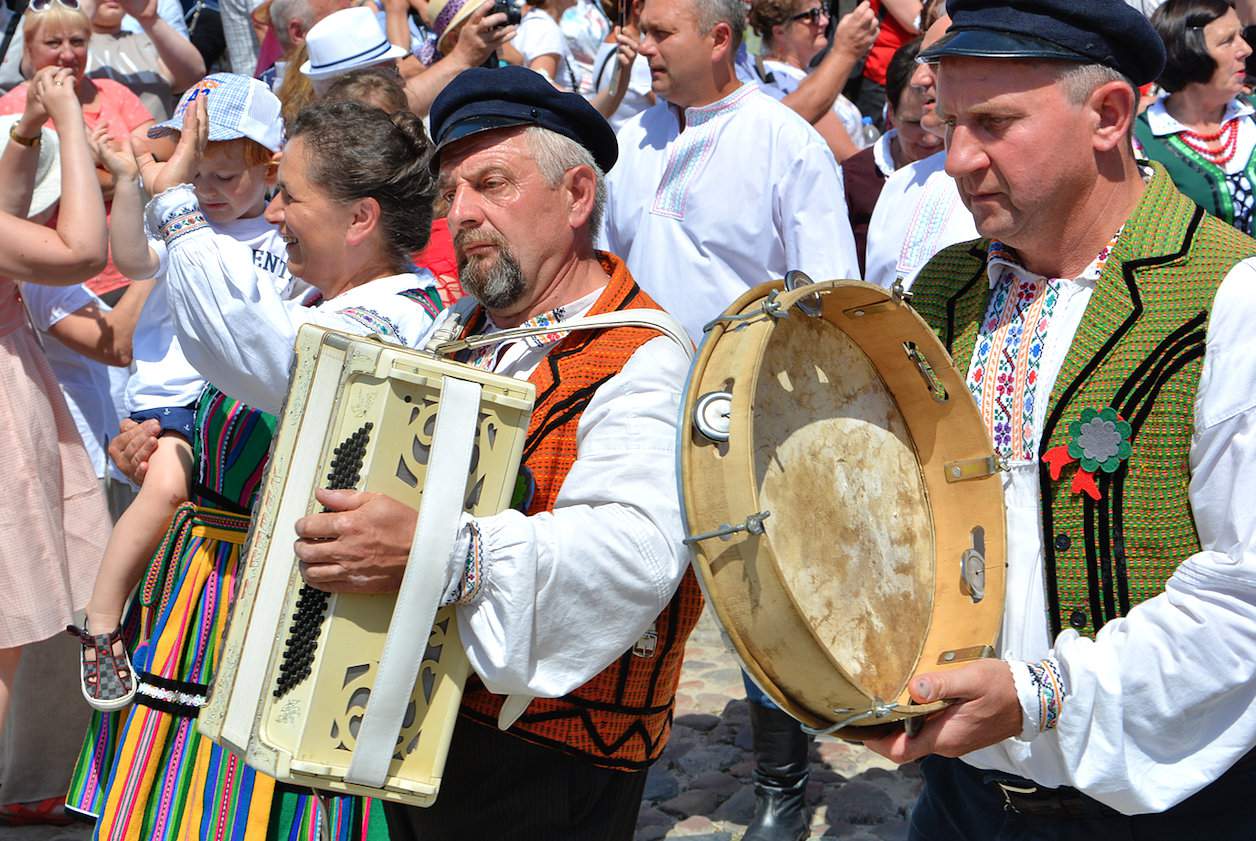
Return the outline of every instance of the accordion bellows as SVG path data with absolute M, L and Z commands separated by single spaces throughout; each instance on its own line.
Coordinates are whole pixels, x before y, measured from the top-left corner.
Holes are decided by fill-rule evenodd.
M 532 385 L 411 349 L 307 325 L 298 334 L 291 384 L 246 550 L 248 556 L 215 682 L 198 724 L 208 738 L 239 754 L 248 765 L 283 782 L 421 806 L 435 801 L 468 670 L 452 608 L 438 609 L 407 698 L 383 700 L 385 690 L 375 691 L 385 642 L 399 598 L 395 595 L 327 594 L 304 585 L 293 550 L 296 519 L 321 509 L 314 497 L 316 487 L 347 488 L 385 493 L 419 510 L 425 493 L 442 495 L 451 522 L 439 524 L 451 534 L 458 528 L 456 510 L 487 516 L 510 506 L 534 397 Z M 461 414 L 476 426 L 463 434 L 469 456 L 464 483 L 429 476 L 443 394 L 477 394 L 480 404 Z M 386 771 L 379 756 L 382 780 L 365 785 L 350 769 L 368 711 L 383 716 L 371 706 L 373 691 L 379 705 L 402 710 Z M 417 661 L 422 633 L 398 646 Z M 439 600 L 443 581 L 431 580 L 422 599 Z M 402 623 L 414 606 L 406 602 L 396 613 Z

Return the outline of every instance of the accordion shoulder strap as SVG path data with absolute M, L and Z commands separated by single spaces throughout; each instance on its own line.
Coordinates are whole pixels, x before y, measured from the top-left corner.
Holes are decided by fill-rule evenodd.
M 679 323 L 671 316 L 659 310 L 638 308 L 617 311 L 567 320 L 555 325 L 512 328 L 488 334 L 441 341 L 439 336 L 433 336 L 437 343 L 429 343 L 428 349 L 440 357 L 462 351 L 532 336 L 596 330 L 625 326 L 651 329 L 674 340 L 691 359 L 693 355 L 693 344 Z

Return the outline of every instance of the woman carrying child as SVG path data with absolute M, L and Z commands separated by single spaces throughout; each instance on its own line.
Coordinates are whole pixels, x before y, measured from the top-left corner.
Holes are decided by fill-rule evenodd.
M 430 145 L 417 119 L 347 104 L 310 109 L 293 124 L 279 170 L 280 192 L 265 213 L 284 244 L 288 270 L 314 287 L 318 303 L 304 307 L 286 295 L 272 252 L 222 232 L 229 220 L 212 218 L 225 201 L 215 193 L 215 145 L 224 141 L 225 107 L 240 97 L 223 96 L 229 82 L 189 92 L 175 112 L 183 130 L 175 154 L 163 168 L 144 166 L 156 197 L 147 208 L 148 228 L 157 238 L 144 244 L 159 260 L 183 354 L 209 381 L 195 405 L 191 434 L 190 503 L 179 507 L 140 588 L 141 640 L 133 659 L 139 691 L 115 728 L 99 717 L 79 760 L 69 806 L 99 816 L 95 839 L 257 839 L 311 837 L 324 816 L 335 840 L 384 837 L 383 811 L 360 798 L 328 798 L 328 814 L 321 817 L 314 797 L 249 770 L 240 760 L 199 736 L 195 718 L 212 681 L 242 559 L 241 551 L 276 421 L 272 414 L 284 399 L 295 330 L 308 321 L 362 334 L 377 332 L 411 344 L 426 331 L 439 306 L 430 274 L 411 274 L 405 256 L 423 246 L 435 183 L 424 162 Z M 135 182 L 123 149 L 106 158 L 122 182 Z M 145 485 L 166 468 L 159 455 L 150 459 Z M 237 205 L 258 213 L 265 181 L 260 170 L 256 201 Z M 114 248 L 122 254 L 124 229 L 115 222 Z

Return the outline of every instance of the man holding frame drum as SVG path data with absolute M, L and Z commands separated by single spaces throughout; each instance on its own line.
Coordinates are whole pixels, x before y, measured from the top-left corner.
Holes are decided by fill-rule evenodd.
M 951 700 L 912 737 L 899 728 L 867 744 L 897 762 L 923 758 L 925 788 L 912 816 L 911 839 L 1246 838 L 1252 835 L 1247 793 L 1256 778 L 1256 531 L 1250 511 L 1256 460 L 1251 431 L 1256 421 L 1256 242 L 1209 217 L 1178 192 L 1161 166 L 1136 161 L 1130 139 L 1140 86 L 1156 79 L 1164 63 L 1164 47 L 1145 19 L 1120 0 L 1025 0 L 1014 5 L 986 0 L 949 0 L 952 28 L 919 58 L 938 65 L 938 111 L 947 123 L 947 165 L 983 239 L 944 249 L 924 268 L 913 288 L 913 304 L 947 346 L 977 400 L 1005 467 L 1009 569 L 1001 657 L 915 678 L 910 689 L 916 701 Z
M 603 175 L 617 160 L 616 138 L 603 118 L 580 95 L 558 92 L 540 76 L 521 68 L 465 70 L 432 105 L 432 131 L 462 282 L 475 299 L 455 306 L 433 329 L 473 345 L 454 359 L 534 382 L 536 397 L 513 509 L 490 517 L 463 517 L 457 545 L 448 562 L 446 604 L 456 604 L 460 637 L 477 677 L 468 682 L 436 804 L 426 809 L 388 807 L 393 839 L 632 839 L 648 765 L 660 756 L 668 737 L 684 644 L 701 611 L 702 599 L 682 544 L 674 455 L 680 396 L 691 348 L 682 330 L 639 289 L 620 258 L 592 248 L 605 196 Z M 318 500 L 331 511 L 299 520 L 297 550 L 308 583 L 329 591 L 394 592 L 401 582 L 416 524 L 415 511 L 380 494 L 319 491 Z M 567 334 L 563 325 L 583 316 L 636 319 L 633 324 Z M 538 327 L 536 335 L 476 347 L 477 337 L 519 327 Z

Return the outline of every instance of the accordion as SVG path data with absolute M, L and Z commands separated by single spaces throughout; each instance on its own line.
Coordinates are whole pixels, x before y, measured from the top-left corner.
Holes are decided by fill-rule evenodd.
M 468 669 L 452 608 L 437 609 L 462 513 L 489 515 L 510 506 L 535 394 L 531 384 L 399 346 L 308 325 L 299 331 L 289 393 L 281 415 L 214 684 L 198 720 L 201 733 L 281 782 L 424 807 L 436 799 Z M 385 493 L 419 510 L 419 524 L 399 595 L 329 594 L 304 585 L 294 553 L 295 521 L 321 508 L 313 495 L 318 486 Z

